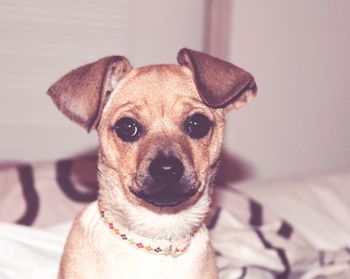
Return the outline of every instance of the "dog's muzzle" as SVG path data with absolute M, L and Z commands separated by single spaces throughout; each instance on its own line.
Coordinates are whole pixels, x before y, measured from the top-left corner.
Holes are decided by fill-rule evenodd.
M 184 177 L 185 169 L 183 163 L 177 158 L 173 156 L 159 156 L 154 159 L 151 162 L 148 169 L 148 175 L 137 192 L 133 192 L 137 197 L 155 206 L 162 207 L 167 207 L 176 206 L 186 201 L 196 193 L 196 188 L 189 180 Z

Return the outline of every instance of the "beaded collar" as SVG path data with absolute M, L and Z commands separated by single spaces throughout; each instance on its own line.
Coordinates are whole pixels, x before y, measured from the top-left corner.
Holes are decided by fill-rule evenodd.
M 111 222 L 107 213 L 104 209 L 101 201 L 98 201 L 98 208 L 103 220 L 107 225 L 110 230 L 116 235 L 125 243 L 137 249 L 142 250 L 149 253 L 154 254 L 176 257 L 182 255 L 186 250 L 190 244 L 191 238 L 173 241 L 171 240 L 155 240 L 142 237 L 124 229 L 120 226 L 116 225 L 115 223 Z

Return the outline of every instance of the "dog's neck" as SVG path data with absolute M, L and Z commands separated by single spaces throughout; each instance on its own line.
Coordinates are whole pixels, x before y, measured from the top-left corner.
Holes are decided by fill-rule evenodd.
M 98 201 L 98 207 L 101 217 L 106 224 L 110 231 L 116 235 L 121 241 L 137 249 L 148 253 L 155 254 L 160 254 L 168 256 L 176 257 L 182 255 L 186 251 L 190 244 L 192 239 L 193 235 L 189 235 L 188 237 L 180 239 L 152 239 L 144 237 L 133 232 L 126 228 L 120 224 L 113 221 L 113 217 L 104 206 L 102 201 Z
M 110 221 L 119 225 L 129 231 L 146 238 L 158 240 L 175 240 L 191 238 L 202 225 L 208 213 L 210 201 L 209 197 L 203 197 L 193 206 L 175 214 L 166 214 L 162 212 L 154 212 L 139 205 L 131 204 L 125 199 L 118 199 L 113 203 L 110 202 L 114 200 L 110 195 L 106 199 L 106 194 L 101 188 L 98 199 L 98 200 L 102 202 L 104 208 L 108 213 Z M 112 194 L 109 190 L 107 194 Z
M 131 203 L 125 196 L 121 187 L 116 186 L 118 182 L 111 179 L 111 175 L 99 175 L 99 186 L 100 186 L 98 199 L 102 202 L 105 209 L 111 217 L 111 221 L 124 227 L 129 231 L 146 238 L 158 240 L 175 240 L 191 238 L 197 230 L 201 228 L 208 213 L 211 200 L 209 191 L 205 191 L 197 202 L 191 206 L 180 211 L 175 214 L 164 213 L 161 207 L 158 211 L 150 210 L 139 204 Z

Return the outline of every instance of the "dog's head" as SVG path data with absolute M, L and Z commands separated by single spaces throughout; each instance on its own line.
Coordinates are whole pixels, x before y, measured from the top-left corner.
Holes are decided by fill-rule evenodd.
M 229 63 L 199 52 L 183 48 L 178 54 L 179 65 L 154 65 L 133 69 L 126 58 L 118 56 L 104 58 L 94 63 L 83 66 L 65 75 L 50 88 L 48 92 L 59 109 L 66 115 L 89 131 L 95 128 L 98 132 L 100 144 L 99 159 L 99 177 L 101 198 L 108 204 L 119 201 L 125 205 L 115 214 L 131 214 L 125 207 L 144 208 L 149 211 L 165 214 L 189 210 L 202 199 L 202 215 L 205 215 L 209 201 L 209 186 L 213 180 L 218 163 L 221 146 L 226 112 L 232 109 L 241 107 L 256 95 L 256 87 L 253 77 L 244 70 Z

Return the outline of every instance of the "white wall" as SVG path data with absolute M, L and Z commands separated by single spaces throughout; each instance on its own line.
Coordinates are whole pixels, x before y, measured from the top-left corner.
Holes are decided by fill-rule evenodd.
M 85 131 L 64 117 L 55 107 L 45 92 L 51 84 L 68 71 L 83 64 L 94 61 L 101 57 L 113 54 L 124 55 L 136 66 L 153 63 L 175 63 L 178 49 L 185 46 L 197 49 L 202 49 L 202 38 L 204 7 L 203 0 L 182 0 L 174 1 L 152 0 L 63 0 L 57 1 L 35 0 L 11 0 L 0 4 L 0 129 L 0 160 L 14 160 L 31 161 L 65 157 L 93 148 L 97 142 L 95 133 L 87 135 Z
M 133 0 L 67 0 L 55 1 L 33 0 L 12 0 L 0 4 L 0 160 L 42 160 L 68 156 L 90 149 L 96 145 L 96 137 L 94 133 L 87 135 L 85 131 L 65 118 L 54 106 L 45 93 L 49 85 L 70 69 L 103 56 L 113 54 L 125 55 L 137 66 L 152 63 L 173 63 L 178 49 L 184 46 L 205 50 L 245 68 L 255 75 L 259 89 L 258 98 L 246 107 L 229 115 L 228 120 L 224 177 L 244 178 L 248 177 L 269 178 L 350 166 L 350 96 L 347 83 L 350 78 L 350 2 L 346 0 L 307 0 L 303 1 L 255 0 L 195 0 L 191 1 Z M 211 7 L 211 11 L 204 12 L 204 5 Z
M 255 76 L 258 86 L 258 98 L 246 107 L 229 116 L 226 144 L 228 152 L 234 154 L 249 170 L 252 175 L 261 178 L 267 178 L 313 172 L 345 167 L 350 167 L 350 91 L 349 87 L 350 77 L 350 2 L 346 0 L 307 0 L 303 1 L 255 0 L 235 0 L 231 6 L 231 34 L 230 60 L 252 72 Z

